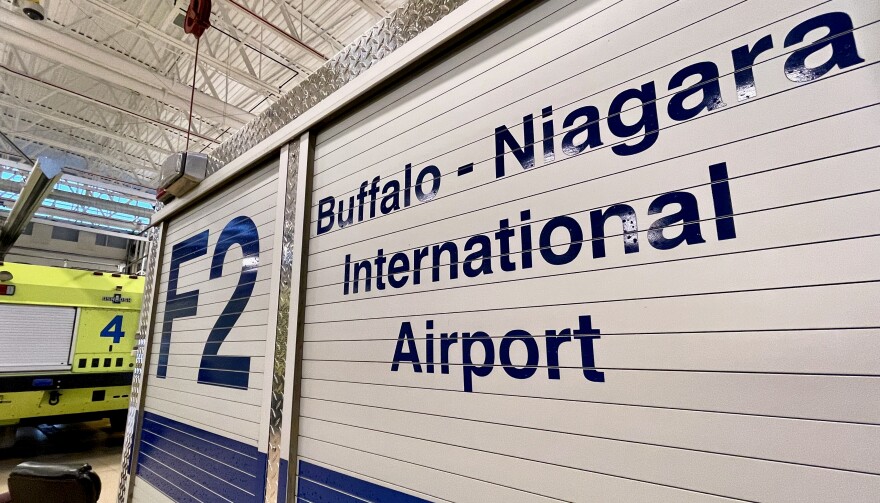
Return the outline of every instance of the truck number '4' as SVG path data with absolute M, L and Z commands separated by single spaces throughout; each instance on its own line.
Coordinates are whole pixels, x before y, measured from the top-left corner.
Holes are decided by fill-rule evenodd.
M 221 346 L 248 304 L 256 281 L 259 258 L 259 238 L 257 228 L 253 221 L 245 216 L 238 216 L 231 220 L 221 232 L 211 262 L 209 280 L 220 278 L 223 274 L 224 259 L 232 245 L 240 245 L 243 257 L 239 279 L 230 299 L 212 328 L 203 349 L 198 373 L 198 383 L 242 389 L 248 388 L 250 356 L 231 356 L 218 354 Z M 177 318 L 189 317 L 197 315 L 199 294 L 197 289 L 181 292 L 177 291 L 180 268 L 182 264 L 208 254 L 209 231 L 205 230 L 172 246 L 169 276 L 158 360 L 157 377 L 166 378 L 173 322 Z
M 109 337 L 113 339 L 113 343 L 115 344 L 119 343 L 121 339 L 125 337 L 125 333 L 122 328 L 123 320 L 123 315 L 116 315 L 100 332 L 100 337 Z

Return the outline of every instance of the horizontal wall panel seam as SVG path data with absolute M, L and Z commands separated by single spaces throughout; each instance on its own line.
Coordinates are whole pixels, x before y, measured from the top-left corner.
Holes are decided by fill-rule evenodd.
M 587 470 L 582 470 L 575 468 L 562 465 L 557 465 L 550 463 L 545 463 L 524 458 L 517 458 L 529 462 L 550 465 L 565 469 L 587 472 L 602 476 L 621 479 L 640 483 L 711 496 L 719 497 L 728 499 L 732 501 L 738 501 L 750 503 L 758 503 L 758 502 L 696 490 L 659 483 L 652 482 L 628 477 Z M 518 488 L 504 485 L 463 474 L 451 472 L 406 460 L 404 460 L 336 443 L 326 440 L 305 435 L 300 435 L 304 438 L 339 446 L 344 448 L 401 461 L 437 470 L 486 483 L 519 491 L 552 500 L 559 500 L 543 494 L 536 493 Z M 455 445 L 448 444 L 453 447 L 461 447 Z M 505 455 L 499 455 L 497 456 L 508 457 Z
M 220 199 L 215 202 L 211 201 L 201 204 L 196 205 L 185 215 L 175 218 L 176 226 L 180 226 L 184 227 L 195 224 L 199 221 L 199 217 L 195 216 L 188 218 L 189 215 L 199 215 L 201 212 L 214 209 L 214 206 L 228 206 L 228 202 L 222 199 Z M 256 186 L 252 186 L 254 179 L 258 177 L 252 177 L 233 186 L 221 190 L 222 193 L 231 192 L 243 197 L 250 195 L 259 190 L 272 184 L 277 181 L 277 176 L 270 177 Z M 250 186 L 243 194 L 239 190 Z M 231 213 L 225 216 L 228 217 Z
M 232 489 L 241 491 L 253 496 L 253 494 L 241 487 L 235 485 L 227 480 L 201 468 L 159 447 L 147 441 L 142 441 L 142 443 L 150 446 L 159 451 L 164 455 L 174 458 L 198 471 L 207 475 L 217 481 Z M 178 472 L 194 481 L 197 479 L 193 479 L 186 474 L 178 470 Z M 155 456 L 150 455 L 154 459 L 162 463 L 162 461 Z M 146 456 L 150 454 L 145 453 Z M 170 466 L 163 462 L 167 466 Z
M 710 146 L 692 152 L 681 154 L 642 165 L 629 168 L 593 179 L 589 179 L 571 184 L 572 186 L 625 173 L 664 162 L 681 158 L 694 153 L 699 153 L 738 142 L 759 137 L 788 129 L 810 124 L 825 119 L 863 110 L 880 105 L 880 101 L 869 104 L 837 112 L 833 114 L 808 121 L 789 125 L 770 132 L 754 135 L 741 139 Z M 626 142 L 622 141 L 614 144 L 607 144 L 571 157 L 567 157 L 548 162 L 541 166 L 536 166 L 530 169 L 513 173 L 500 178 L 496 178 L 480 185 L 473 186 L 462 190 L 433 198 L 431 202 L 445 199 L 469 192 L 469 191 L 527 175 L 537 173 L 548 167 L 554 167 L 567 161 L 573 161 L 591 153 Z M 384 218 L 425 207 L 421 205 L 414 205 L 358 222 L 354 222 L 346 227 L 332 229 L 319 235 L 313 234 L 311 238 L 316 240 L 361 225 L 368 225 Z M 373 235 L 361 241 L 367 241 L 434 223 L 470 213 L 466 212 L 444 217 L 438 220 L 420 223 L 414 226 L 399 229 L 383 234 Z M 705 118 L 712 117 L 723 112 L 714 112 L 707 115 L 702 115 L 695 118 L 673 124 L 665 129 L 685 124 Z M 332 247 L 316 252 L 310 252 L 310 256 L 320 253 L 324 253 L 337 248 Z M 844 75 L 865 67 L 859 67 L 853 70 L 847 70 L 833 76 Z M 733 110 L 746 104 L 731 107 L 726 107 L 722 110 Z M 478 211 L 498 206 L 497 204 L 471 211 Z M 823 159 L 819 158 L 802 161 L 807 163 Z M 758 100 L 772 96 L 771 94 L 753 99 Z M 548 191 L 551 192 L 569 187 L 562 187 Z M 542 193 L 527 196 L 520 199 L 526 199 Z M 870 64 L 872 65 L 880 64 L 880 60 Z M 485 161 L 495 160 L 495 156 Z M 345 244 L 349 245 L 360 241 L 356 241 Z M 309 223 L 314 224 L 316 220 Z M 745 104 L 754 102 L 750 101 Z
M 450 501 L 439 497 L 439 496 L 423 493 L 415 489 L 398 485 L 386 480 L 377 479 L 368 475 L 361 473 L 329 463 L 325 461 L 315 459 L 307 456 L 299 455 L 297 458 L 310 461 L 320 465 L 327 466 L 363 477 L 367 480 L 374 480 L 381 483 L 391 485 L 410 491 L 443 501 Z M 296 476 L 299 476 L 298 470 L 296 474 Z
M 245 470 L 239 468 L 235 466 L 224 462 L 217 458 L 211 456 L 193 448 L 175 441 L 167 437 L 145 429 L 144 431 L 162 439 L 163 442 L 167 442 L 193 453 L 193 455 L 205 458 L 210 461 L 224 466 L 239 473 L 240 475 L 254 479 L 257 479 L 254 475 Z
M 173 472 L 180 477 L 195 485 L 199 486 L 200 490 L 208 491 L 209 492 L 216 496 L 232 503 L 234 501 L 226 498 L 197 481 L 188 477 L 188 476 L 163 463 L 159 460 L 141 451 L 138 456 L 146 458 L 152 462 L 145 465 L 149 468 L 153 463 L 157 464 L 169 471 Z M 142 461 L 138 464 L 143 464 Z
M 351 241 L 343 245 L 334 247 L 326 248 L 316 252 L 309 252 L 310 256 L 328 252 L 353 244 L 370 241 L 379 238 L 418 228 L 429 224 L 451 219 L 457 217 L 469 214 L 469 212 L 456 214 L 441 218 L 433 221 L 420 223 L 419 224 L 387 232 L 383 234 L 378 234 L 356 241 Z M 667 158 L 615 172 L 593 179 L 587 180 L 587 182 L 611 177 L 617 175 L 634 171 L 642 168 L 651 166 L 665 162 L 682 158 L 695 153 L 701 153 L 716 147 L 725 146 L 735 143 L 742 140 L 737 140 L 721 144 L 715 146 L 686 153 Z M 880 101 L 873 104 L 824 117 L 822 119 L 830 117 L 834 117 L 856 111 L 860 111 L 880 105 Z M 523 171 L 509 175 L 499 180 L 507 179 L 511 179 L 524 174 L 534 172 L 542 167 L 535 167 L 528 171 Z M 487 209 L 497 207 L 512 201 L 505 201 L 505 202 L 483 208 L 481 209 Z M 790 127 L 795 127 L 810 123 L 810 122 L 793 125 L 782 129 L 787 129 Z M 336 231 L 331 230 L 321 235 L 325 236 Z M 366 220 L 360 224 L 366 224 L 373 220 Z M 463 239 L 469 236 L 462 236 L 454 239 Z M 579 182 L 569 185 L 572 186 L 585 182 Z M 743 139 L 751 139 L 757 136 L 751 136 Z M 464 192 L 456 192 L 450 195 L 460 194 Z M 554 164 L 562 161 L 553 161 Z M 531 197 L 531 195 L 525 197 L 524 199 Z M 398 212 L 388 213 L 391 215 Z M 438 244 L 439 242 L 429 244 Z M 547 165 L 553 166 L 552 163 Z M 351 224 L 354 225 L 361 225 L 359 224 Z
M 186 420 L 190 422 L 200 426 L 204 426 L 240 436 L 248 439 L 254 441 L 257 439 L 249 437 L 238 432 L 224 430 L 220 428 L 215 427 L 187 418 Z M 146 412 L 150 412 L 157 411 L 167 417 L 179 417 L 179 415 L 162 410 L 161 408 L 154 405 L 147 405 L 145 408 Z
M 509 365 L 498 363 L 488 363 L 479 365 L 484 368 L 500 368 L 513 366 L 519 369 L 548 369 L 552 368 L 559 369 L 578 370 L 587 369 L 644 372 L 693 373 L 734 374 L 743 374 L 767 376 L 801 376 L 814 377 L 819 376 L 830 377 L 863 378 L 875 378 L 880 377 L 880 371 L 876 374 L 857 374 L 810 372 L 781 372 L 759 371 L 741 371 L 693 369 L 636 368 L 626 367 L 585 366 L 549 365 L 535 365 L 521 364 Z M 364 363 L 388 366 L 393 364 L 394 360 L 382 361 L 375 360 L 339 359 L 327 359 L 303 358 L 303 361 L 346 363 Z M 469 364 L 449 361 L 443 364 L 452 367 L 461 367 Z
M 177 486 L 160 475 L 149 468 L 149 466 L 142 466 L 139 462 L 137 467 L 138 473 L 140 476 L 140 470 L 145 470 L 151 473 L 151 475 L 160 479 L 166 483 L 174 487 L 185 494 L 193 500 L 202 503 L 207 503 L 193 496 L 181 488 Z M 159 491 L 170 498 L 173 498 L 173 496 L 169 494 L 163 489 L 151 484 Z M 149 478 L 145 478 L 148 484 L 150 482 Z
M 482 420 L 401 409 L 354 403 L 308 396 L 302 396 L 307 399 L 330 402 L 359 407 L 387 410 L 412 414 L 429 416 L 452 420 L 478 423 L 557 434 L 563 436 L 567 435 L 590 438 L 669 449 L 686 451 L 760 461 L 800 466 L 875 476 L 880 476 L 880 471 L 874 472 L 795 462 L 777 459 L 743 455 L 732 453 L 706 450 L 626 439 L 564 431 L 538 428 L 514 424 Z M 344 423 L 340 423 L 348 426 L 359 427 L 363 426 Z M 310 418 L 319 421 L 329 421 L 322 418 Z M 384 433 L 399 434 L 395 432 L 384 431 Z M 495 453 L 501 455 L 506 455 L 502 453 Z
M 546 274 L 478 283 L 442 287 L 406 292 L 402 292 L 351 299 L 347 299 L 322 302 L 307 303 L 306 306 L 315 306 L 337 304 L 410 295 L 485 286 L 520 282 L 525 281 L 590 273 L 595 272 L 634 268 L 721 257 L 805 247 L 840 242 L 877 238 L 880 233 L 874 233 L 834 239 L 755 248 L 686 257 L 650 261 L 639 263 L 588 269 Z M 312 286 L 313 289 L 339 285 L 345 282 Z M 434 267 L 425 267 L 418 270 L 424 271 L 434 269 Z M 368 276 L 364 279 L 375 279 L 380 276 Z M 572 241 L 572 243 L 584 243 L 589 241 Z M 440 268 L 451 264 L 440 264 Z M 540 247 L 529 251 L 539 251 Z M 417 269 L 410 269 L 410 274 Z M 390 275 L 386 274 L 381 277 L 387 277 Z M 646 228 L 643 232 L 650 232 Z M 609 237 L 620 237 L 618 236 L 605 236 Z
M 157 435 L 163 435 L 160 431 L 154 430 L 155 426 L 150 426 L 148 423 L 162 426 L 178 433 L 202 442 L 207 443 L 229 452 L 236 456 L 243 457 L 255 462 L 259 459 L 245 452 L 239 451 L 228 446 L 226 446 L 213 442 L 209 440 L 164 424 L 156 422 L 150 419 L 145 419 L 144 425 L 143 429 Z
M 519 395 L 507 393 L 497 393 L 482 391 L 467 392 L 457 389 L 433 388 L 425 386 L 400 385 L 372 382 L 341 380 L 334 380 L 310 377 L 303 377 L 303 380 L 324 381 L 358 384 L 385 387 L 397 387 L 410 389 L 458 393 L 483 394 L 504 397 L 515 397 L 541 400 L 599 404 L 623 407 L 630 407 L 695 412 L 711 414 L 745 416 L 750 416 L 767 418 L 817 422 L 818 423 L 831 423 L 870 426 L 880 426 L 880 423 L 876 423 L 856 421 L 846 421 L 808 418 L 802 417 L 727 411 L 666 406 L 593 400 L 585 400 L 529 395 Z
M 623 26 L 617 28 L 610 32 L 606 32 L 602 35 L 593 39 L 586 43 L 556 57 L 561 57 L 577 51 L 607 36 L 650 17 L 652 15 L 665 9 L 678 2 L 678 0 L 674 0 L 674 1 L 667 3 L 659 8 L 630 22 Z M 472 100 L 469 100 L 463 103 L 459 103 L 445 111 L 439 115 L 435 115 L 423 122 L 415 125 L 414 127 L 418 127 L 427 123 L 437 117 L 454 110 L 461 106 L 463 106 Z M 486 92 L 488 93 L 518 79 L 520 77 L 545 66 L 550 62 L 539 65 L 525 74 L 521 74 Z M 592 15 L 595 16 L 605 11 L 621 4 L 622 2 L 618 1 Z M 345 162 L 355 157 L 364 153 L 370 149 L 358 153 L 340 162 Z M 316 188 L 315 190 L 319 190 L 339 180 L 337 179 L 326 184 Z M 320 173 L 324 173 L 333 169 L 335 165 L 321 170 Z M 523 52 L 536 48 L 538 46 L 531 46 Z M 374 145 L 372 149 L 379 146 L 388 141 Z M 551 38 L 563 32 L 555 32 Z M 565 31 L 574 27 L 574 26 L 562 30 Z M 519 55 L 518 54 L 511 57 L 511 59 Z M 362 170 L 372 166 L 366 166 Z M 358 170 L 351 174 L 359 172 Z M 506 60 L 498 65 L 503 64 Z
M 550 304 L 541 304 L 516 306 L 485 309 L 480 309 L 440 312 L 412 313 L 375 317 L 369 317 L 353 319 L 345 319 L 321 321 L 305 321 L 307 325 L 339 322 L 360 321 L 409 317 L 426 316 L 496 311 L 502 311 L 516 309 L 532 309 L 570 305 L 597 304 L 602 303 L 625 302 L 660 299 L 701 296 L 737 294 L 742 293 L 770 291 L 780 291 L 796 289 L 819 288 L 835 286 L 857 285 L 879 283 L 880 279 L 868 279 L 870 280 L 794 285 L 788 285 L 760 288 L 719 291 L 699 292 L 671 295 L 663 295 L 599 300 L 586 302 L 578 301 Z
M 698 330 L 663 332 L 614 332 L 602 331 L 602 337 L 619 336 L 668 335 L 691 335 L 714 334 L 730 334 L 752 332 L 759 333 L 764 332 L 777 333 L 816 331 L 857 331 L 862 330 L 871 331 L 880 329 L 880 326 L 840 326 L 838 327 L 809 327 L 765 329 L 753 328 L 715 330 Z M 345 342 L 360 342 L 397 341 L 399 337 L 387 337 L 381 338 L 337 339 L 315 339 L 305 340 L 303 344 L 311 344 Z M 501 339 L 504 335 L 496 335 L 489 334 L 488 339 Z M 413 341 L 426 341 L 425 337 L 414 336 Z M 547 334 L 531 334 L 535 338 L 545 338 Z

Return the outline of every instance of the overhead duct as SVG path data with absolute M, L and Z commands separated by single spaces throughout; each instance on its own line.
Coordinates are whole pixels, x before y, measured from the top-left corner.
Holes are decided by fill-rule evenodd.
M 41 167 L 38 159 L 7 219 L 0 230 L 0 261 L 5 260 L 6 253 L 10 250 L 21 234 L 26 225 L 59 180 L 62 174 L 61 165 Z

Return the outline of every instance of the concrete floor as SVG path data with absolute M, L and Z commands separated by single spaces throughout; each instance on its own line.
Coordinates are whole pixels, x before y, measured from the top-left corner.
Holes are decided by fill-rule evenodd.
M 19 427 L 15 448 L 0 450 L 0 493 L 6 492 L 9 473 L 19 462 L 28 461 L 71 463 L 89 463 L 101 479 L 102 487 L 99 503 L 108 503 L 116 501 L 123 441 L 123 433 L 111 431 L 109 420 L 64 425 L 42 425 L 38 427 Z

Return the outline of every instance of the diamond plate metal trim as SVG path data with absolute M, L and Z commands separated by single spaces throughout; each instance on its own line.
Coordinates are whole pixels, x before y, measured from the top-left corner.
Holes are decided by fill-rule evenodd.
M 147 264 L 145 274 L 145 287 L 139 321 L 138 330 L 135 336 L 135 360 L 128 412 L 122 454 L 121 469 L 118 488 L 117 503 L 124 503 L 128 500 L 132 464 L 132 454 L 141 405 L 141 394 L 144 380 L 147 370 L 146 359 L 149 340 L 154 298 L 153 292 L 159 257 L 160 238 L 163 226 L 161 224 L 147 230 L 148 247 L 147 252 Z
M 272 381 L 269 426 L 269 441 L 267 475 L 265 497 L 265 503 L 277 503 L 279 477 L 287 474 L 280 474 L 280 466 L 284 394 L 287 359 L 288 330 L 291 296 L 292 268 L 293 268 L 294 228 L 296 204 L 296 187 L 299 162 L 299 138 L 290 142 L 285 187 L 285 196 L 281 250 L 280 278 Z
M 211 153 L 207 172 L 209 176 L 255 146 L 369 68 L 373 66 L 401 46 L 466 2 L 466 0 L 412 0 L 382 20 L 369 31 L 353 42 L 283 96 L 252 121 L 237 131 Z

